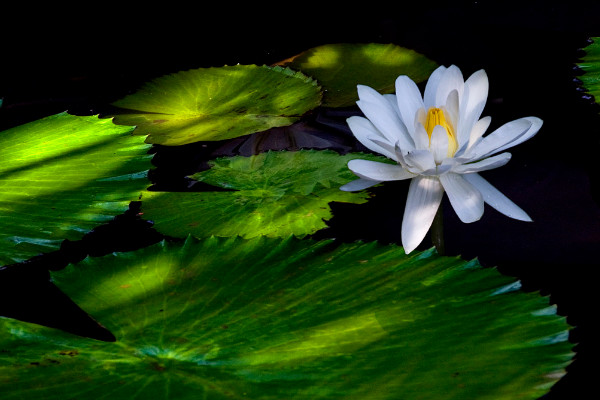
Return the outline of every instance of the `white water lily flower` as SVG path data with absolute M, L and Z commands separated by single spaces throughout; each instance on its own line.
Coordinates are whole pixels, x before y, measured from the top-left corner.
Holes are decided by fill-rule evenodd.
M 537 117 L 525 117 L 505 124 L 486 136 L 484 134 L 490 124 L 490 117 L 480 118 L 488 95 L 488 79 L 484 70 L 477 71 L 465 81 L 459 68 L 453 65 L 447 68 L 442 66 L 434 71 L 427 82 L 423 97 L 414 81 L 406 76 L 396 78 L 396 95 L 382 95 L 370 87 L 359 85 L 357 104 L 366 117 L 352 116 L 347 121 L 353 134 L 364 146 L 397 162 L 396 165 L 357 159 L 348 163 L 349 169 L 360 178 L 341 187 L 345 191 L 361 190 L 384 181 L 411 179 L 402 225 L 402 242 L 407 254 L 415 249 L 427 234 L 445 191 L 453 208 L 462 222 L 469 223 L 479 220 L 484 212 L 484 202 L 509 217 L 524 221 L 532 221 L 525 212 L 480 176 L 478 172 L 500 167 L 508 162 L 511 156 L 507 152 L 496 154 L 535 136 L 543 122 Z

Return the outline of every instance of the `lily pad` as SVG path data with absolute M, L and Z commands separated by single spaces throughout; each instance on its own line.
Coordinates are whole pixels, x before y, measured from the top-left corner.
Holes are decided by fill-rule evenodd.
M 401 247 L 374 243 L 336 244 L 330 241 L 255 238 L 251 240 L 212 238 L 201 241 L 189 238 L 184 244 L 163 242 L 137 251 L 92 258 L 53 274 L 56 284 L 115 334 L 117 342 L 94 341 L 38 325 L 0 318 L 0 397 L 4 399 L 128 399 L 395 399 L 536 399 L 562 376 L 572 356 L 565 319 L 556 315 L 547 298 L 519 290 L 519 283 L 473 261 L 437 256 L 433 250 L 406 256 Z
M 112 104 L 128 110 L 113 116 L 116 124 L 136 125 L 135 134 L 148 135 L 146 142 L 170 146 L 181 145 L 201 141 L 218 141 L 242 136 L 276 127 L 289 125 L 297 121 L 307 112 L 321 104 L 321 90 L 314 80 L 300 73 L 287 68 L 250 65 L 238 65 L 190 70 L 160 77 L 148 83 L 137 92 Z
M 74 116 L 67 113 L 61 113 L 0 132 L 0 253 L 0 265 L 19 262 L 43 252 L 57 250 L 64 239 L 77 240 L 96 226 L 108 221 L 127 210 L 129 203 L 138 199 L 141 193 L 149 184 L 147 177 L 151 156 L 147 154 L 149 147 L 142 138 L 130 136 L 133 128 L 114 125 L 110 119 L 100 119 L 95 116 Z
M 362 44 L 341 43 L 323 45 L 308 50 L 278 64 L 298 70 L 316 79 L 324 89 L 323 105 L 331 107 L 353 106 L 358 99 L 356 87 L 358 84 L 370 86 L 382 93 L 395 93 L 394 82 L 399 75 L 407 75 L 416 82 L 425 81 L 437 66 L 435 62 L 416 52 L 393 44 L 380 44 L 376 43 Z
M 600 103 L 600 38 L 594 37 L 589 45 L 584 48 L 585 54 L 582 58 L 581 62 L 577 65 L 585 72 L 579 78 L 589 93 L 594 96 L 596 103 Z
M 192 178 L 229 191 L 179 192 L 145 192 L 142 198 L 143 218 L 153 221 L 155 230 L 170 236 L 184 238 L 189 234 L 201 238 L 211 236 L 241 236 L 247 238 L 263 235 L 273 237 L 286 237 L 291 234 L 301 237 L 327 227 L 325 221 L 333 217 L 328 203 L 334 201 L 361 204 L 368 200 L 368 192 L 344 192 L 338 188 L 356 178 L 347 168 L 348 161 L 358 157 L 385 162 L 385 157 L 356 153 L 341 155 L 332 151 L 301 150 L 297 151 L 271 151 L 248 157 L 221 158 L 211 162 L 212 168 L 196 174 Z

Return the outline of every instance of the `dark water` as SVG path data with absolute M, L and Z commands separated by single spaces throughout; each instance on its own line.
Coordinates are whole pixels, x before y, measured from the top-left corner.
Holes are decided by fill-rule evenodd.
M 575 65 L 589 36 L 600 36 L 600 9 L 597 5 L 582 12 L 583 1 L 492 2 L 472 2 L 414 5 L 409 9 L 362 3 L 374 9 L 352 8 L 331 12 L 306 4 L 303 11 L 278 12 L 271 18 L 253 8 L 251 13 L 226 8 L 190 14 L 189 9 L 127 9 L 97 6 L 71 17 L 41 13 L 9 24 L 10 39 L 3 44 L 0 80 L 0 96 L 5 100 L 0 110 L 1 130 L 65 110 L 86 116 L 109 111 L 108 103 L 136 90 L 142 83 L 164 74 L 194 68 L 237 64 L 271 64 L 318 45 L 339 42 L 392 42 L 415 50 L 444 65 L 457 64 L 466 76 L 484 67 L 490 79 L 490 95 L 484 115 L 492 115 L 492 128 L 519 117 L 532 115 L 544 119 L 544 126 L 535 138 L 510 150 L 514 157 L 506 167 L 483 173 L 486 178 L 531 215 L 535 222 L 528 224 L 506 218 L 488 207 L 481 221 L 467 225 L 461 224 L 445 202 L 446 253 L 478 258 L 485 266 L 498 266 L 502 272 L 521 278 L 526 288 L 548 294 L 575 328 L 570 335 L 579 354 L 566 375 L 546 398 L 551 399 L 593 398 L 594 386 L 598 329 L 592 326 L 598 304 L 595 273 L 600 240 L 599 176 L 595 166 L 600 138 L 600 109 L 579 87 Z M 0 270 L 0 314 L 68 329 L 77 333 L 110 340 L 111 334 L 101 329 L 47 281 L 47 271 L 86 256 L 134 249 L 162 239 L 148 224 L 136 217 L 136 203 L 129 212 L 98 228 L 79 242 L 66 242 L 61 251 L 33 260 L 30 265 L 39 266 L 39 275 L 24 274 L 20 268 Z M 335 217 L 330 221 L 330 228 L 315 235 L 351 241 L 358 239 L 400 243 L 399 231 L 407 186 L 400 183 L 374 189 L 378 194 L 367 205 L 332 205 Z M 226 146 L 195 144 L 176 149 L 157 149 L 155 183 L 164 188 L 188 188 L 184 176 L 202 167 L 207 158 L 236 150 Z M 353 150 L 354 143 L 344 123 L 346 115 L 358 112 L 353 108 L 335 112 L 324 110 L 308 122 L 321 132 L 321 139 L 341 151 Z

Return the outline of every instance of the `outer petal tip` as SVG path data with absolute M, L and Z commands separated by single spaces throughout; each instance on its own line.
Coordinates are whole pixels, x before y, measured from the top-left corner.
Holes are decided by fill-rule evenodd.
M 365 97 L 376 96 L 380 94 L 375 90 L 369 86 L 361 84 L 357 85 L 357 91 L 359 98 L 360 99 L 364 99 Z
M 532 126 L 530 129 L 535 131 L 536 132 L 540 129 L 543 124 L 543 120 L 537 117 L 528 117 L 528 119 L 532 122 Z
M 412 247 L 409 247 L 403 243 L 403 247 L 406 255 L 407 254 L 408 255 L 410 253 L 416 248 L 416 246 Z
M 479 190 L 483 197 L 485 202 L 501 213 L 511 218 L 526 222 L 531 222 L 533 221 L 526 212 L 509 199 L 477 173 L 463 175 L 463 177 Z
M 366 179 L 361 178 L 356 180 L 355 180 L 348 183 L 340 187 L 339 189 L 343 191 L 350 192 L 359 191 L 368 188 L 377 184 L 382 183 L 379 181 L 374 181 Z

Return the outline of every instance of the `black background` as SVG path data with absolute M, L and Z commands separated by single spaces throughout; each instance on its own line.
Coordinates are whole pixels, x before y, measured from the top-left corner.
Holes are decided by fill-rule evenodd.
M 394 43 L 418 51 L 442 65 L 457 64 L 466 76 L 485 68 L 490 80 L 490 95 L 484 115 L 492 115 L 492 128 L 517 118 L 532 115 L 544 119 L 544 126 L 534 138 L 510 151 L 514 157 L 507 166 L 481 174 L 532 216 L 534 223 L 515 222 L 488 207 L 481 221 L 467 225 L 460 223 L 446 200 L 444 204 L 447 254 L 478 258 L 485 266 L 497 266 L 503 273 L 520 278 L 527 290 L 539 290 L 552 299 L 574 327 L 570 337 L 578 354 L 568 373 L 546 397 L 550 399 L 594 398 L 599 393 L 594 384 L 598 330 L 592 323 L 597 317 L 597 254 L 600 244 L 599 176 L 596 168 L 600 138 L 600 109 L 580 87 L 576 65 L 590 36 L 600 36 L 600 6 L 577 1 L 473 1 L 384 5 L 373 1 L 324 11 L 324 4 L 225 5 L 181 5 L 174 3 L 123 8 L 122 4 L 88 4 L 85 9 L 48 6 L 3 13 L 0 67 L 0 126 L 1 130 L 66 110 L 85 116 L 109 111 L 108 103 L 135 91 L 145 81 L 165 74 L 193 68 L 239 64 L 270 64 L 325 43 Z M 47 283 L 46 268 L 55 269 L 87 255 L 134 249 L 162 238 L 137 216 L 134 203 L 130 211 L 94 231 L 80 242 L 65 242 L 61 251 L 35 259 L 23 266 L 0 269 L 0 314 L 71 330 L 76 333 L 107 339 L 112 337 Z M 365 206 L 333 204 L 334 215 L 329 228 L 314 237 L 335 237 L 341 240 L 376 240 L 399 243 L 406 184 L 399 182 L 372 189 L 377 195 Z M 165 150 L 161 160 L 183 160 L 157 179 L 175 185 L 185 184 L 184 175 L 199 167 L 208 150 L 197 144 L 178 150 Z M 325 115 L 328 125 L 318 125 L 326 135 L 338 135 L 342 143 L 351 143 L 344 116 Z M 427 239 L 420 248 L 432 245 Z

